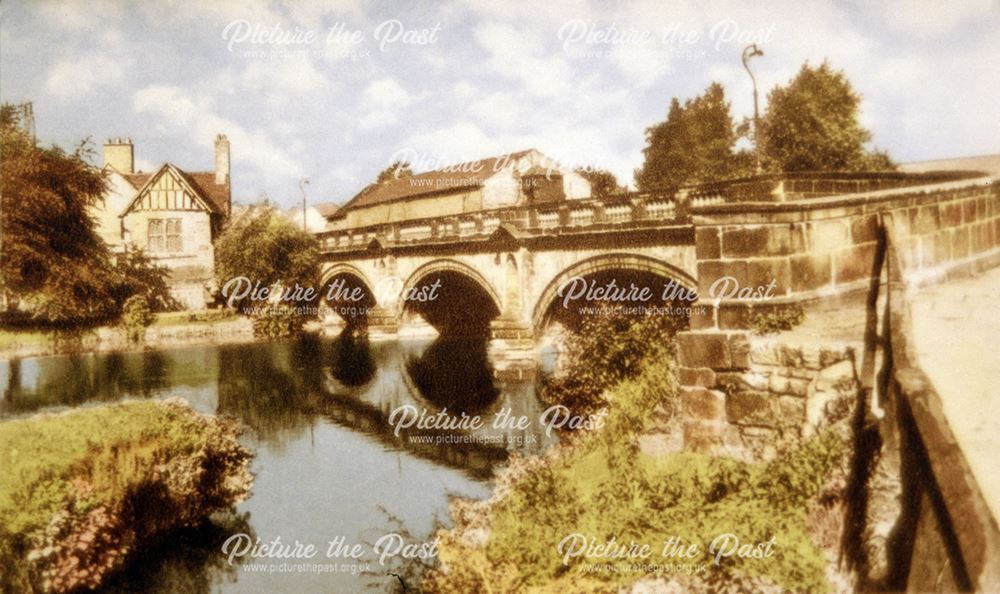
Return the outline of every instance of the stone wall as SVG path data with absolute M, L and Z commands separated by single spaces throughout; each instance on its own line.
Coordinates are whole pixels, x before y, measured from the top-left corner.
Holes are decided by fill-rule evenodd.
M 1000 247 L 1000 190 L 987 179 L 781 203 L 724 204 L 693 208 L 699 291 L 703 303 L 710 306 L 707 315 L 692 320 L 692 328 L 748 329 L 753 315 L 795 302 L 804 302 L 867 288 L 875 258 L 876 233 L 879 225 L 891 225 L 900 238 L 907 269 L 917 276 L 931 277 L 946 273 L 949 268 L 964 266 L 970 259 Z M 768 299 L 745 299 L 711 289 L 720 277 L 732 277 L 740 287 L 762 288 L 774 283 Z
M 746 351 L 745 367 L 716 370 L 706 367 L 682 367 L 680 371 L 681 391 L 681 424 L 685 447 L 747 459 L 768 459 L 774 456 L 781 444 L 795 442 L 834 422 L 844 418 L 850 413 L 857 391 L 854 350 L 851 346 L 830 347 L 790 345 L 777 340 L 755 339 L 740 347 Z M 682 341 L 692 341 L 689 334 Z M 686 352 L 682 342 L 681 353 Z
M 846 367 L 836 367 L 841 361 L 854 359 L 846 353 L 801 352 L 801 360 L 789 354 L 796 348 L 787 344 L 776 351 L 762 345 L 752 330 L 756 315 L 868 293 L 876 267 L 879 231 L 883 226 L 892 232 L 909 283 L 925 283 L 1000 262 L 1000 190 L 991 179 L 981 177 L 914 187 L 904 183 L 906 176 L 899 173 L 897 183 L 905 187 L 874 192 L 784 201 L 715 204 L 692 208 L 699 298 L 689 331 L 678 334 L 678 356 L 683 390 L 685 447 L 702 450 L 741 450 L 756 455 L 767 455 L 768 446 L 808 427 L 820 400 L 810 403 L 810 391 L 828 392 L 830 382 L 846 381 Z M 783 190 L 802 194 L 817 193 L 836 190 L 836 183 L 802 177 L 782 180 Z M 721 277 L 731 277 L 741 288 L 771 288 L 766 298 L 712 294 L 713 284 Z M 876 182 L 859 178 L 857 184 Z

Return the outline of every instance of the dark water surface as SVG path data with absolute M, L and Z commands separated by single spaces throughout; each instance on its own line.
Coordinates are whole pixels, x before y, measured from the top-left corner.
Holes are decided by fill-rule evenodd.
M 391 592 L 402 563 L 398 555 L 380 566 L 371 546 L 386 534 L 398 533 L 418 542 L 430 540 L 436 525 L 447 522 L 448 496 L 488 497 L 493 473 L 511 451 L 539 452 L 553 443 L 537 421 L 543 408 L 536 400 L 534 383 L 496 383 L 482 341 L 449 340 L 370 343 L 341 337 L 240 345 L 202 346 L 131 353 L 85 354 L 0 362 L 0 419 L 22 416 L 43 410 L 95 405 L 127 398 L 183 398 L 199 411 L 236 416 L 247 428 L 242 441 L 256 452 L 252 468 L 256 476 L 252 496 L 235 510 L 199 529 L 186 531 L 148 553 L 109 586 L 108 592 Z M 229 564 L 220 549 L 226 539 L 242 532 L 266 542 L 313 544 L 320 552 L 311 560 L 265 559 Z M 397 436 L 389 422 L 391 411 L 406 404 L 433 415 L 444 407 L 453 415 L 480 415 L 487 426 L 474 432 L 403 430 Z M 534 420 L 526 430 L 497 430 L 488 424 L 503 408 Z M 361 544 L 365 554 L 360 560 L 326 557 L 329 542 L 339 538 L 347 545 Z

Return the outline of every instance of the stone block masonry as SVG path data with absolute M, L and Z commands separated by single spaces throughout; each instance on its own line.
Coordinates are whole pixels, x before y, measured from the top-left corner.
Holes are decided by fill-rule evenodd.
M 742 200 L 692 207 L 699 302 L 688 331 L 678 334 L 678 356 L 683 396 L 685 446 L 705 450 L 728 450 L 765 458 L 782 439 L 805 436 L 828 414 L 853 379 L 853 354 L 842 349 L 803 350 L 793 346 L 764 347 L 753 331 L 755 317 L 780 310 L 868 292 L 879 251 L 880 227 L 890 230 L 910 284 L 926 284 L 1000 263 L 1000 189 L 991 178 L 974 175 L 914 178 L 901 174 L 882 179 L 858 174 L 830 180 L 801 174 L 780 180 L 766 192 L 760 188 L 740 194 Z M 711 292 L 722 277 L 731 277 L 732 285 L 753 290 L 772 287 L 766 299 Z
M 708 367 L 681 367 L 681 424 L 685 448 L 748 459 L 768 459 L 774 456 L 781 444 L 799 440 L 847 416 L 853 406 L 857 392 L 853 347 L 795 346 L 775 340 L 758 338 L 743 344 L 746 351 L 745 366 L 722 371 Z M 688 334 L 687 341 L 696 339 Z

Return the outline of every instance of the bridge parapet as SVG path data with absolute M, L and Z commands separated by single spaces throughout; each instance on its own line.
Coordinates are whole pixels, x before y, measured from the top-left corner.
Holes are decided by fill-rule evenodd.
M 825 303 L 851 304 L 858 297 L 877 294 L 885 248 L 884 233 L 891 234 L 902 274 L 900 282 L 920 286 L 1000 265 L 1000 189 L 989 176 L 856 194 L 802 198 L 796 201 L 723 204 L 692 208 L 700 306 L 692 311 L 691 328 L 678 336 L 680 370 L 686 393 L 696 401 L 720 401 L 720 414 L 708 423 L 693 423 L 699 442 L 708 449 L 724 446 L 734 423 L 738 424 L 742 394 L 718 378 L 733 375 L 746 383 L 760 375 L 753 362 L 753 345 L 760 339 L 753 330 L 756 317 L 789 308 L 808 307 L 810 312 Z M 743 298 L 739 295 L 712 295 L 712 284 L 721 277 L 732 277 L 740 287 L 772 286 L 768 297 Z M 779 401 L 782 396 L 778 381 L 767 386 Z M 822 342 L 829 337 L 810 334 L 810 338 Z M 769 398 L 760 397 L 761 406 L 772 404 Z M 764 394 L 764 385 L 754 387 Z
M 651 226 L 678 225 L 687 223 L 686 201 L 675 192 L 631 193 L 604 199 L 588 199 L 536 205 L 526 205 L 452 215 L 423 218 L 345 229 L 323 231 L 317 235 L 325 252 L 349 252 L 367 248 L 375 240 L 384 246 L 439 242 L 455 242 L 475 238 L 489 237 L 502 226 L 515 233 L 527 235 L 543 235 L 558 232 L 614 230 L 630 226 Z

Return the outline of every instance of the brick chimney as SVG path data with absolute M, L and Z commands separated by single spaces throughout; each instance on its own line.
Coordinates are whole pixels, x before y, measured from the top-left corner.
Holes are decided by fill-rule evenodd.
M 229 182 L 230 174 L 230 144 L 226 135 L 222 134 L 218 134 L 215 140 L 215 183 L 218 185 L 224 185 Z
M 131 138 L 114 138 L 108 139 L 104 146 L 104 163 L 111 166 L 120 173 L 125 174 L 130 174 L 134 173 L 134 149 Z

